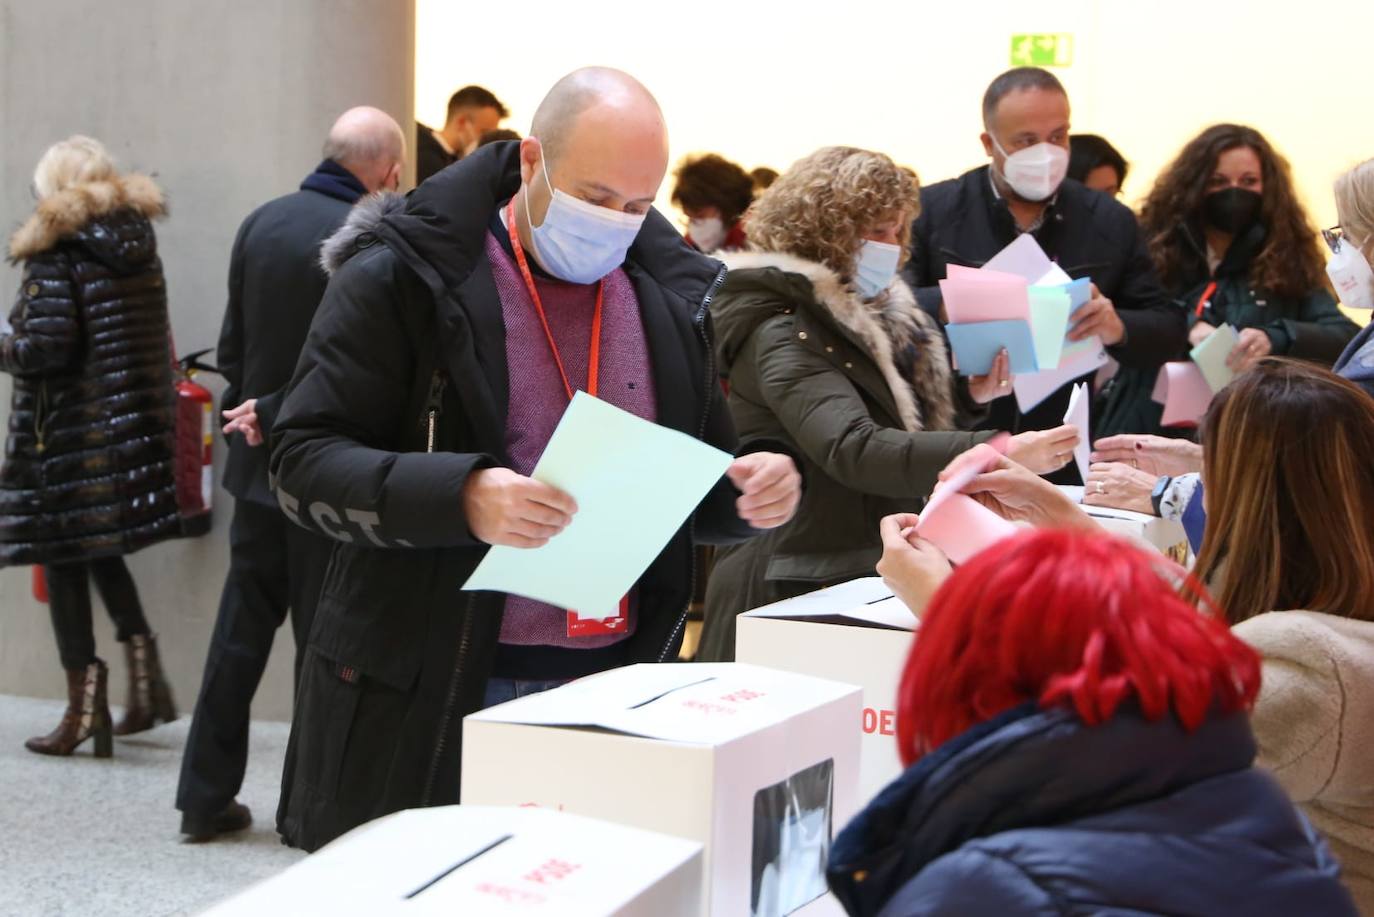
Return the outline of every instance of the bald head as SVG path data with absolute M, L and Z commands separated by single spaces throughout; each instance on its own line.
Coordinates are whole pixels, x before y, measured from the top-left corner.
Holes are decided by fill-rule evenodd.
M 405 151 L 404 134 L 396 121 L 382 110 L 368 106 L 360 106 L 348 110 L 337 119 L 330 131 L 323 150 L 324 157 L 332 160 L 352 172 L 370 192 L 385 188 L 396 190 L 399 186 L 400 174 L 404 167 Z
M 558 81 L 538 107 L 529 135 L 520 146 L 522 192 L 529 211 L 521 210 L 520 232 L 541 225 L 555 189 L 582 201 L 618 212 L 641 214 L 650 210 L 668 168 L 668 140 L 663 115 L 655 99 L 643 85 L 624 72 L 607 68 L 586 68 L 572 73 Z
M 562 78 L 553 86 L 536 111 L 530 133 L 540 140 L 551 163 L 568 147 L 580 122 L 589 116 L 598 121 L 612 121 L 637 134 L 646 134 L 661 138 L 665 152 L 667 145 L 666 127 L 659 105 L 647 88 L 629 74 L 611 68 L 591 67 L 575 71 Z

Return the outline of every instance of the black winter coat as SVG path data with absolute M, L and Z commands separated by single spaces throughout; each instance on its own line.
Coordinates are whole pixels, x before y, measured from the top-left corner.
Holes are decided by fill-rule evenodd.
M 1156 368 L 1173 357 L 1186 341 L 1186 318 L 1181 307 L 1169 301 L 1160 286 L 1132 211 L 1112 198 L 1066 178 L 1046 211 L 1044 223 L 1033 234 L 1047 255 L 1073 278 L 1089 277 L 1113 303 L 1127 332 L 1123 343 L 1108 349 L 1111 356 L 1126 367 Z M 922 211 L 913 228 L 913 254 L 903 271 L 923 307 L 938 319 L 942 302 L 938 282 L 946 277 L 949 264 L 979 268 L 1018 237 L 1017 225 L 1005 201 L 993 195 L 987 165 L 952 179 L 921 189 Z M 1013 431 L 1052 428 L 1062 423 L 1072 386 L 1068 385 L 1022 416 L 1012 395 L 995 401 L 983 428 Z M 1100 432 L 1094 419 L 1093 437 Z
M 829 864 L 831 887 L 851 915 L 898 917 L 929 915 L 1056 917 L 1063 915 L 1241 915 L 1248 917 L 1354 917 L 1355 909 L 1331 853 L 1270 774 L 1254 766 L 1256 747 L 1245 714 L 1215 715 L 1190 734 L 1171 716 L 1149 723 L 1133 708 L 1120 710 L 1109 723 L 1088 729 L 1069 709 L 1040 710 L 1028 703 L 969 730 L 918 761 L 888 787 L 836 837 Z
M 519 188 L 518 143 L 497 143 L 483 148 L 416 189 L 405 201 L 395 196 L 365 199 L 326 248 L 341 264 L 332 277 L 274 430 L 273 467 L 281 506 L 299 524 L 338 540 L 325 580 L 303 668 L 278 824 L 286 842 L 312 850 L 360 823 L 397 809 L 458 802 L 463 716 L 480 708 L 498 642 L 504 595 L 460 591 L 488 548 L 473 537 L 462 513 L 461 491 L 470 472 L 504 464 L 504 428 L 509 394 L 502 308 L 484 249 L 490 218 Z M 664 216 L 651 212 L 624 264 L 638 295 L 654 373 L 659 423 L 735 453 L 736 437 L 718 385 L 708 332 L 707 307 L 724 274 L 720 264 L 690 250 Z M 693 542 L 731 543 L 755 534 L 735 513 L 736 490 L 723 478 L 640 579 L 638 629 L 627 642 L 630 662 L 675 659 L 695 578 Z
M 49 564 L 123 555 L 180 533 L 174 474 L 175 409 L 166 289 L 150 218 L 164 214 L 162 192 L 145 176 L 131 175 L 72 186 L 45 199 L 11 241 L 10 259 L 24 262 L 24 273 L 8 332 L 0 337 L 0 369 L 14 377 L 5 459 L 0 471 L 0 565 Z
M 246 218 L 238 231 L 231 255 L 227 304 L 218 347 L 217 364 L 227 383 L 220 405 L 227 410 L 250 398 L 258 399 L 257 412 L 263 429 L 270 429 L 281 400 L 279 393 L 290 380 L 329 277 L 319 262 L 320 245 L 342 225 L 352 206 L 366 189 L 340 167 L 326 160 L 298 191 L 264 204 Z M 268 485 L 268 450 L 249 446 L 244 436 L 231 436 L 223 483 L 228 492 L 238 498 L 275 507 L 277 502 Z M 338 178 L 333 182 L 311 182 L 316 178 Z M 329 167 L 343 175 L 321 172 Z
M 1258 224 L 1235 239 L 1213 275 L 1209 272 L 1204 244 L 1199 241 L 1200 233 L 1187 226 L 1178 227 L 1187 251 L 1194 253 L 1191 269 L 1172 293 L 1188 315 L 1190 328 L 1196 321 L 1203 321 L 1215 327 L 1228 323 L 1239 329 L 1255 327 L 1263 330 L 1270 339 L 1273 354 L 1308 360 L 1327 366 L 1333 365 L 1360 328 L 1341 312 L 1332 293 L 1324 287 L 1318 287 L 1297 298 L 1286 297 L 1255 287 L 1250 278 L 1253 262 L 1264 246 L 1266 227 Z M 1214 280 L 1218 286 L 1207 299 L 1199 317 L 1197 307 L 1208 286 Z M 1184 352 L 1177 359 L 1187 358 Z

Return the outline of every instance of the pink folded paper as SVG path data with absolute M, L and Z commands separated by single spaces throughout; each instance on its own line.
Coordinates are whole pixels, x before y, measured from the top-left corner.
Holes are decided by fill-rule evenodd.
M 946 279 L 939 282 L 949 323 L 959 324 L 1019 319 L 1029 321 L 1030 316 L 1028 286 L 1024 278 L 1011 274 L 951 266 Z
M 1196 426 L 1205 414 L 1213 396 L 1213 391 L 1197 364 L 1191 361 L 1166 363 L 1160 370 L 1152 396 L 1154 401 L 1165 406 L 1161 422 L 1162 426 Z
M 917 526 L 917 532 L 940 548 L 953 563 L 961 565 L 983 550 L 1018 531 L 1016 524 L 1002 518 L 967 495 L 946 488 L 936 495 L 944 497 L 936 504 L 934 497 Z M 943 496 L 946 490 L 950 491 L 947 496 Z

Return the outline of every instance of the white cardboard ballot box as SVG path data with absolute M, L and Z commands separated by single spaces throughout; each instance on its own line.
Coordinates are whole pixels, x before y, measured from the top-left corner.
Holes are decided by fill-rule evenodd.
M 362 825 L 274 877 L 252 887 L 206 912 L 217 917 L 240 915 L 450 915 L 628 915 L 646 917 L 694 915 L 700 911 L 701 845 L 693 841 L 547 810 L 448 806 L 403 811 Z
M 1180 522 L 1133 511 L 1096 506 L 1082 505 L 1084 487 L 1075 485 L 1060 485 L 1062 490 L 1078 503 L 1084 511 L 1109 532 L 1137 540 L 1155 548 L 1171 560 L 1186 567 L 1190 565 L 1192 557 L 1186 533 Z
M 467 804 L 545 806 L 699 841 L 705 844 L 702 913 L 781 917 L 826 894 L 824 870 L 832 837 L 857 810 L 859 742 L 850 726 L 860 712 L 860 689 L 854 686 L 744 664 L 641 664 L 618 669 L 469 715 L 464 721 L 462 799 Z
M 865 804 L 902 772 L 896 744 L 896 694 L 918 620 L 879 578 L 871 576 L 747 612 L 737 619 L 736 660 L 860 685 L 864 691 L 861 715 L 847 727 L 861 736 L 860 805 Z

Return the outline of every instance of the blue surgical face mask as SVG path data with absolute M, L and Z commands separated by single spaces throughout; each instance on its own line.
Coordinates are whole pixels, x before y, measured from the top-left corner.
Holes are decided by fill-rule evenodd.
M 865 300 L 872 299 L 888 288 L 896 275 L 901 255 L 901 246 L 865 239 L 860 249 L 855 265 L 854 284 Z
M 541 169 L 552 196 L 542 224 L 535 227 L 529 209 L 528 188 L 525 197 L 526 214 L 530 223 L 534 252 L 541 266 L 556 277 L 570 283 L 587 284 L 601 279 L 622 264 L 644 221 L 646 214 L 630 214 L 590 204 L 554 188 L 548 176 L 546 164 L 541 153 Z

